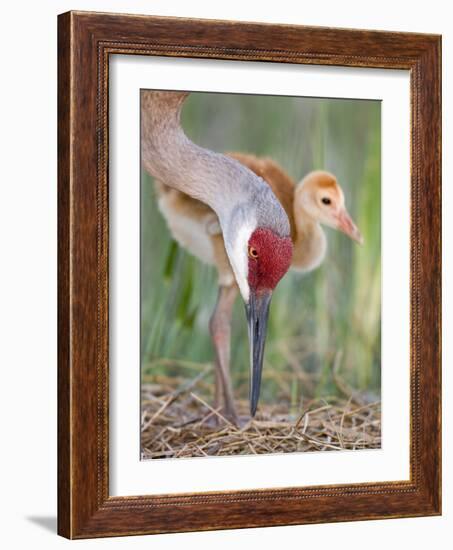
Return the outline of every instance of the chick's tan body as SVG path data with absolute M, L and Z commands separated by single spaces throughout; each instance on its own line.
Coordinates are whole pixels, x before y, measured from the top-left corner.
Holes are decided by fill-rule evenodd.
M 221 230 L 216 214 L 208 205 L 160 182 L 156 182 L 159 207 L 175 240 L 192 254 L 207 264 L 215 265 L 218 271 L 220 285 L 229 286 L 234 284 L 234 276 L 226 253 Z M 318 266 L 323 260 L 326 249 L 326 241 L 324 233 L 318 224 L 303 212 L 303 206 L 296 201 L 298 186 L 274 160 L 267 158 L 259 158 L 253 155 L 234 152 L 226 154 L 240 162 L 266 181 L 283 207 L 289 219 L 291 230 L 291 237 L 294 244 L 293 258 L 291 268 L 301 271 L 308 271 Z

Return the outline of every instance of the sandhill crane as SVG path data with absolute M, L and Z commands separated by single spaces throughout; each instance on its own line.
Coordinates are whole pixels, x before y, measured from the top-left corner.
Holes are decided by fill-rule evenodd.
M 141 146 L 143 166 L 157 180 L 207 205 L 223 237 L 222 243 L 224 260 L 230 267 L 233 277 L 229 284 L 236 282 L 245 303 L 248 322 L 251 360 L 250 397 L 251 415 L 255 414 L 259 393 L 268 315 L 272 291 L 290 267 L 293 248 L 287 214 L 269 186 L 263 179 L 236 159 L 200 147 L 187 138 L 181 126 L 180 117 L 182 106 L 189 93 L 183 92 L 160 92 L 147 90 L 141 92 Z M 221 386 L 227 414 L 237 421 L 229 373 L 229 347 L 222 333 L 224 301 L 229 308 L 230 293 L 221 292 L 218 311 L 212 322 L 212 331 L 217 353 L 217 386 Z M 183 233 L 191 230 L 188 226 L 181 229 Z M 204 225 L 203 232 L 198 231 L 203 242 Z M 193 229 L 197 231 L 195 222 Z
M 221 229 L 215 213 L 209 206 L 165 185 L 159 181 L 155 181 L 159 207 L 175 240 L 195 256 L 206 263 L 214 265 L 218 271 L 219 285 L 218 299 L 210 321 L 210 330 L 216 354 L 215 408 L 221 408 L 223 399 L 223 413 L 237 424 L 238 418 L 232 397 L 229 362 L 230 358 L 230 338 L 232 310 L 237 293 L 237 288 L 225 248 Z M 362 243 L 362 236 L 346 210 L 343 192 L 334 175 L 324 171 L 312 171 L 297 185 L 276 162 L 268 158 L 259 158 L 251 154 L 227 153 L 264 179 L 269 185 L 287 213 L 290 223 L 293 252 L 291 269 L 307 273 L 319 266 L 325 257 L 327 241 L 321 224 L 338 229 L 357 242 Z M 261 245 L 249 246 L 249 263 L 256 262 L 262 253 Z M 260 385 L 251 397 L 251 411 L 253 416 L 256 410 Z

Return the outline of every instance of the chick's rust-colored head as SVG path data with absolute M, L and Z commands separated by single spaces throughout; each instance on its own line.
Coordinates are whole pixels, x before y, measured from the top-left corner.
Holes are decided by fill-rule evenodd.
M 295 206 L 296 216 L 300 215 L 302 216 L 307 215 L 312 219 L 320 223 L 341 231 L 360 244 L 363 244 L 363 238 L 359 230 L 352 219 L 346 208 L 345 203 L 344 193 L 335 176 L 328 172 L 319 170 L 311 172 L 303 179 L 296 189 L 295 200 Z

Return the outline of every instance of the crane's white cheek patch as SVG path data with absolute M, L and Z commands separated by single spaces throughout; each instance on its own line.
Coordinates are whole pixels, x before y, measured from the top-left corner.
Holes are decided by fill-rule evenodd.
M 251 224 L 241 226 L 236 235 L 236 237 L 233 243 L 226 243 L 227 250 L 232 268 L 241 294 L 245 302 L 248 303 L 250 293 L 248 281 L 248 255 L 247 250 L 250 237 L 254 228 Z

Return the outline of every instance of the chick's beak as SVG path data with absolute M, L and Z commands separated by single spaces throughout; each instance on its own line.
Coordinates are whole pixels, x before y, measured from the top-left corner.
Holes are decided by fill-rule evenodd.
M 251 416 L 254 417 L 257 409 L 260 391 L 263 360 L 270 303 L 272 295 L 272 290 L 260 290 L 259 292 L 251 291 L 249 301 L 246 305 L 246 311 L 248 323 L 251 368 L 250 375 L 250 408 Z
M 362 235 L 345 208 L 343 208 L 340 212 L 338 216 L 338 223 L 337 228 L 359 244 L 362 245 L 364 241 Z

